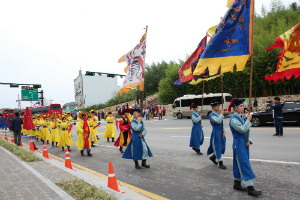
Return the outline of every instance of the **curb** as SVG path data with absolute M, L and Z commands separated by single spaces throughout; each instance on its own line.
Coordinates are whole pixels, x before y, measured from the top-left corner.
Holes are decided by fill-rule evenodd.
M 19 158 L 4 148 L 5 147 L 0 146 L 1 149 L 3 150 L 16 160 L 21 164 L 27 169 L 30 171 L 36 176 L 49 186 L 55 192 L 62 198 L 66 200 L 76 200 L 73 198 L 59 187 L 57 186 L 51 181 L 42 175 L 37 171 L 33 168 L 27 164 Z
M 69 169 L 64 166 L 60 165 L 57 163 L 51 160 L 45 158 L 39 154 L 35 154 L 44 160 L 45 161 L 65 171 L 90 184 L 102 189 L 108 193 L 109 195 L 114 196 L 120 199 L 121 200 L 134 200 L 128 197 L 123 194 L 121 194 L 118 192 L 109 188 L 108 187 L 101 184 L 96 181 L 77 172 Z

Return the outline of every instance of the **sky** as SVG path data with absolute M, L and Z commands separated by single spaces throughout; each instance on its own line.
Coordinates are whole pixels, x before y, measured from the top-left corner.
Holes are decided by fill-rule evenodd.
M 134 47 L 145 32 L 145 28 L 148 24 L 146 63 L 150 64 L 153 62 L 185 60 L 187 55 L 192 53 L 205 34 L 208 28 L 217 24 L 226 11 L 227 0 L 215 0 L 211 1 L 197 0 L 174 1 L 168 0 L 161 1 L 156 0 L 146 1 L 131 0 L 99 1 L 54 0 L 50 1 L 30 0 L 22 1 L 8 0 L 0 0 L 0 82 L 7 83 L 41 84 L 46 98 L 62 105 L 69 102 L 75 101 L 74 92 L 74 79 L 78 76 L 80 67 L 84 73 L 90 71 L 124 74 L 125 63 L 118 63 L 118 59 Z M 7 85 L 0 85 L 0 108 L 17 108 L 19 103 L 15 102 L 21 94 L 21 88 L 11 88 Z M 271 0 L 255 0 L 255 6 L 256 12 L 260 13 L 263 4 L 269 11 Z M 283 0 L 283 4 L 287 5 L 298 0 Z M 30 102 L 21 101 L 22 107 L 30 106 Z M 122 79 L 118 78 L 118 84 L 122 85 Z M 99 90 L 106 89 L 99 86 Z

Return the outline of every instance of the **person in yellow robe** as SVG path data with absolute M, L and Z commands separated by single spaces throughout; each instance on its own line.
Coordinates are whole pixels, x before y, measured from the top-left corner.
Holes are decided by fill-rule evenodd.
M 93 117 L 92 119 L 92 115 L 87 115 L 87 121 L 89 126 L 90 132 L 89 139 L 92 145 L 91 146 L 91 147 L 95 147 L 95 145 L 93 145 L 97 142 L 98 142 L 97 136 L 96 135 L 97 123 Z
M 29 135 L 37 135 L 37 131 L 35 126 L 34 129 L 32 129 L 29 133 Z M 31 116 L 33 124 L 35 125 L 36 117 L 35 116 Z M 26 131 L 26 130 L 25 129 L 25 131 Z M 26 133 L 25 132 L 25 134 L 26 134 Z
M 84 132 L 83 128 L 84 124 L 83 118 L 85 114 L 86 113 L 79 113 L 78 118 L 78 125 L 77 129 L 76 134 L 78 134 L 78 138 L 76 144 L 78 150 L 80 151 L 82 157 L 83 155 L 84 157 Z M 91 152 L 90 154 L 91 148 L 88 149 L 86 149 L 88 154 L 88 156 L 92 156 Z M 89 143 L 89 147 L 91 147 L 91 142 L 88 138 L 87 140 Z
M 57 147 L 59 139 L 58 127 L 58 123 L 55 115 L 53 115 L 50 119 L 50 124 L 51 130 L 50 141 L 52 144 L 52 146 L 54 146 L 54 142 L 56 142 L 56 147 Z
M 129 113 L 127 117 L 131 122 L 133 120 L 133 116 Z M 129 108 L 130 109 L 132 109 L 131 105 Z
M 67 115 L 67 119 L 69 122 L 73 122 L 73 119 L 70 112 L 67 113 L 68 117 Z
M 61 116 L 60 113 L 57 117 L 58 129 L 58 133 L 60 136 L 61 129 L 60 124 L 61 126 L 62 118 L 61 120 Z
M 34 124 L 36 127 L 36 131 L 35 135 L 39 135 L 38 136 L 37 138 L 36 136 L 37 142 L 40 137 L 41 131 L 40 127 L 41 127 L 42 120 L 40 116 L 41 115 L 37 115 L 37 119 L 35 120 Z
M 67 147 L 69 151 L 71 151 L 70 146 L 73 146 L 73 142 L 71 137 L 69 133 L 68 132 L 70 124 L 71 123 L 67 122 L 67 116 L 62 116 L 62 121 L 60 126 L 61 128 L 61 133 L 59 138 L 58 145 L 56 146 L 60 146 L 62 147 L 62 151 L 64 151 L 64 147 Z
M 47 144 L 49 144 L 50 137 L 49 128 L 50 124 L 49 119 L 47 115 L 44 115 L 43 117 L 43 121 L 41 122 L 42 128 L 41 133 L 40 131 L 40 135 L 39 137 L 44 144 L 44 141 L 47 141 Z
M 92 110 L 90 111 L 92 118 L 96 123 L 96 125 L 98 121 L 98 117 L 95 115 L 96 111 L 94 110 Z M 98 131 L 96 127 L 94 130 L 95 135 L 97 139 L 98 140 L 99 140 L 98 133 Z
M 106 119 L 107 123 L 104 133 L 103 138 L 107 138 L 107 142 L 109 142 L 109 138 L 112 138 L 112 142 L 114 142 L 114 138 L 116 137 L 115 132 L 115 128 L 113 122 L 114 124 L 115 119 L 112 115 L 112 111 L 110 109 L 107 113 L 107 117 Z

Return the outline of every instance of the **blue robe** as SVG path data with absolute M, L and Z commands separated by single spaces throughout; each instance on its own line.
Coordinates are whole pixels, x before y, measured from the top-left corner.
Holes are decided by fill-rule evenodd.
M 211 135 L 210 141 L 210 145 L 207 151 L 207 155 L 209 155 L 213 153 L 217 154 L 216 155 L 216 158 L 222 158 L 222 154 L 226 153 L 225 152 L 226 146 L 226 137 L 222 138 L 223 132 L 223 123 L 218 124 L 213 122 L 211 118 L 213 116 L 219 117 L 218 116 L 216 113 L 212 112 L 209 116 L 210 122 L 213 128 Z M 215 148 L 215 152 L 214 153 L 214 148 Z
M 229 125 L 232 132 L 233 138 L 233 146 L 232 144 L 233 152 L 233 174 L 235 179 L 238 180 L 243 180 L 243 181 L 256 178 L 256 176 L 253 172 L 249 161 L 249 147 L 246 146 L 247 140 L 247 130 L 251 127 L 251 123 L 246 121 L 248 120 L 244 116 L 242 119 L 235 113 L 230 119 Z M 243 133 L 238 132 L 232 125 L 233 121 L 240 122 L 241 127 L 242 125 L 243 127 L 239 129 L 242 130 L 244 129 L 245 132 Z M 252 144 L 252 134 L 249 140 Z M 243 183 L 247 186 L 253 185 L 253 183 L 250 183 L 250 185 Z
M 3 129 L 4 128 L 3 119 L 1 117 L 0 122 L 0 128 Z
M 189 147 L 196 147 L 194 148 L 199 149 L 202 144 L 203 144 L 204 140 L 204 136 L 202 128 L 200 128 L 200 127 L 202 120 L 199 120 L 196 124 L 193 120 L 193 125 L 191 133 L 190 143 Z M 191 114 L 191 118 L 193 118 L 193 115 L 195 118 L 199 118 L 201 116 L 198 113 L 194 112 Z
M 147 159 L 149 157 L 147 156 L 152 157 L 153 155 L 145 141 L 144 137 L 146 133 L 146 129 L 144 127 L 143 121 L 140 125 L 136 119 L 132 119 L 131 123 L 132 134 L 130 142 L 124 153 L 122 158 L 128 159 L 132 159 L 135 161 Z M 143 134 L 143 137 L 139 137 L 140 132 L 141 133 Z

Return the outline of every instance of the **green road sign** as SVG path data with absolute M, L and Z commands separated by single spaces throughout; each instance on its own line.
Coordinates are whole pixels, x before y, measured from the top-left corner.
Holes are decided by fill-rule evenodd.
M 25 90 L 21 90 L 21 100 L 26 101 L 38 101 L 38 90 L 27 90 L 23 89 Z

